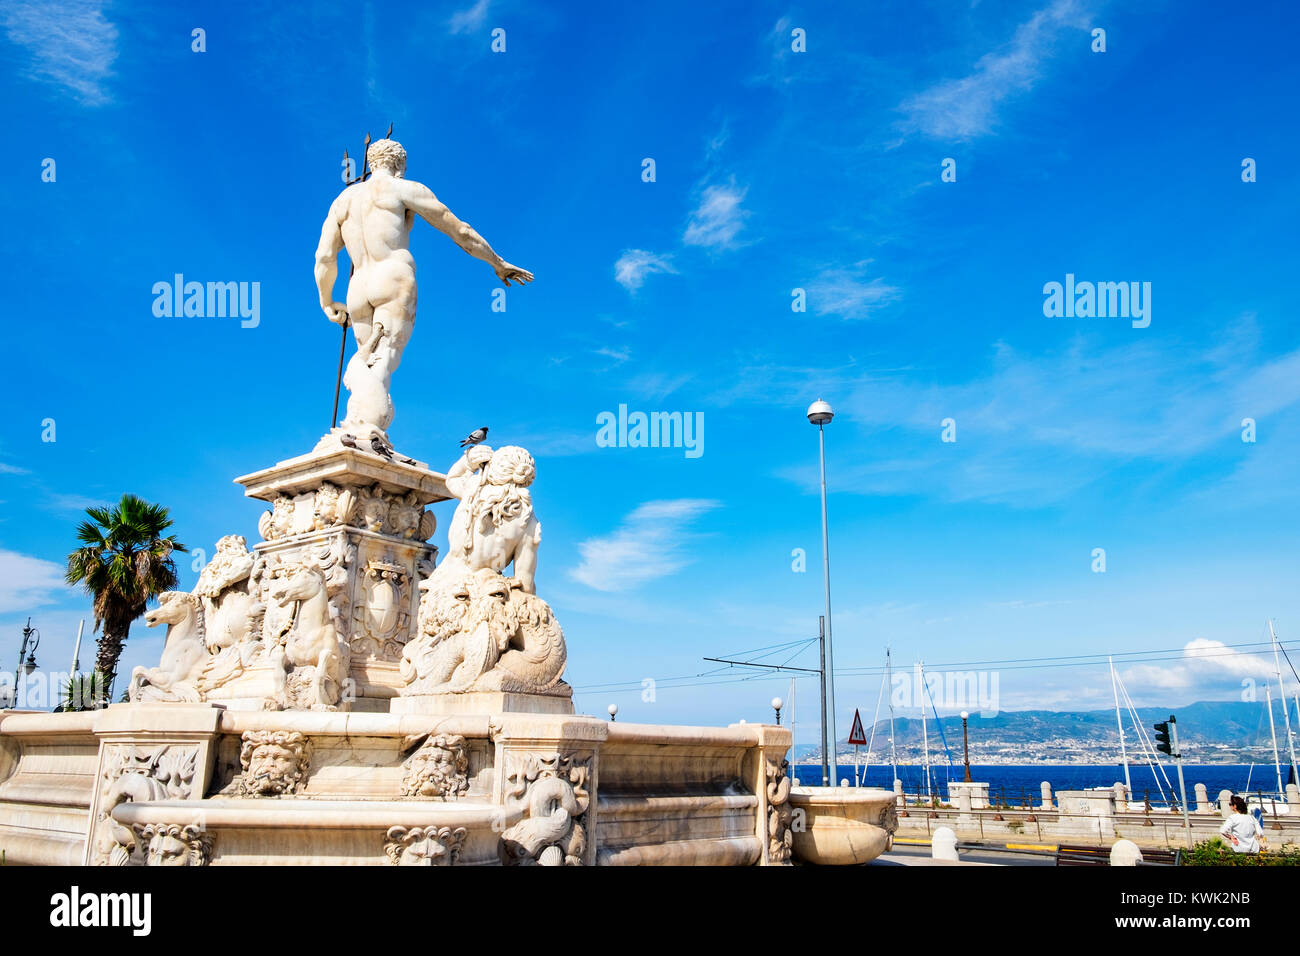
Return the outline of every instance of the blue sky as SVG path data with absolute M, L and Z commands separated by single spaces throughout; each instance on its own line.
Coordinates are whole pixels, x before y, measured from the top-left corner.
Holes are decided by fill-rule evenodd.
M 1299 628 L 1296 463 L 1300 425 L 1300 348 L 1294 323 L 1296 16 L 1287 3 L 1110 5 L 1079 0 L 979 3 L 543 5 L 506 2 L 324 5 L 303 11 L 258 4 L 14 3 L 0 15 L 5 115 L 6 413 L 0 421 L 0 666 L 9 666 L 26 615 L 42 627 L 42 664 L 63 666 L 87 600 L 59 583 L 80 509 L 130 491 L 170 506 L 182 541 L 208 551 L 227 532 L 254 539 L 261 507 L 230 480 L 310 449 L 328 424 L 339 335 L 317 309 L 311 262 L 321 222 L 339 186 L 341 152 L 393 122 L 417 178 L 537 282 L 508 293 L 506 315 L 491 312 L 493 274 L 420 223 L 411 241 L 421 280 L 417 329 L 393 384 L 398 448 L 446 469 L 460 437 L 479 425 L 537 455 L 536 501 L 545 529 L 538 586 L 565 626 L 579 709 L 655 723 L 760 721 L 787 680 L 663 682 L 712 669 L 701 659 L 814 637 L 822 598 L 815 434 L 803 411 L 819 395 L 839 412 L 827 431 L 839 729 L 875 699 L 886 644 L 900 666 L 1185 648 L 1180 659 L 1121 667 L 1139 705 L 1238 698 L 1243 678 L 1266 679 L 1272 663 L 1216 647 L 1266 639 L 1269 616 L 1286 640 Z M 1105 707 L 1111 699 L 1105 666 L 1000 670 L 1000 709 Z M 261 320 L 155 318 L 151 287 L 177 273 L 202 281 L 261 282 Z M 1078 280 L 1151 282 L 1151 320 L 1045 317 L 1043 285 Z M 596 415 L 628 409 L 703 413 L 705 450 L 599 447 Z M 157 660 L 162 636 L 136 625 L 123 667 Z M 191 52 L 193 28 L 206 30 L 206 53 Z M 1245 157 L 1257 161 L 1257 182 L 1241 181 Z M 943 419 L 956 420 L 957 441 L 941 442 Z M 1241 441 L 1245 417 L 1256 419 L 1257 441 Z M 1106 573 L 1093 572 L 1093 548 L 1106 549 Z M 956 182 L 941 182 L 943 160 L 956 160 Z M 1094 27 L 1106 30 L 1106 52 L 1092 52 Z M 642 700 L 642 679 L 659 680 L 654 701 Z M 43 159 L 56 160 L 56 181 L 42 182 Z

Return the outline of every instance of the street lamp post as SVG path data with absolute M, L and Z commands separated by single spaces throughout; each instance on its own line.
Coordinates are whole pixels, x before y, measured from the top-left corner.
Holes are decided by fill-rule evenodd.
M 829 763 L 830 783 L 836 783 L 838 776 L 835 725 L 833 653 L 832 636 L 826 484 L 824 426 L 832 421 L 834 414 L 832 406 L 820 399 L 811 404 L 807 411 L 808 421 L 818 427 L 821 483 L 821 502 L 825 603 L 824 644 L 825 643 L 826 730 L 827 744 L 829 748 Z
M 11 707 L 17 708 L 18 703 L 19 689 L 24 672 L 29 676 L 38 668 L 34 653 L 40 642 L 40 636 L 39 631 L 31 626 L 30 616 L 23 630 L 23 635 L 15 678 Z
M 969 749 L 967 723 L 969 714 L 965 711 L 961 711 L 961 716 L 963 727 L 964 759 L 964 782 L 972 782 L 969 759 Z
M 779 726 L 781 723 L 781 711 L 784 704 L 783 700 L 779 697 L 775 697 L 770 701 L 775 713 L 776 724 Z
M 610 722 L 616 721 L 616 716 L 618 712 L 618 706 L 615 704 L 610 704 L 607 709 L 609 716 Z

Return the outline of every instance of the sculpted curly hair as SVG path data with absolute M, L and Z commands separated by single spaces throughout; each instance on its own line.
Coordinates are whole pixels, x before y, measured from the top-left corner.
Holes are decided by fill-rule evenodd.
M 536 476 L 536 466 L 531 454 L 520 446 L 503 446 L 493 453 L 488 466 L 486 477 L 488 482 L 498 485 L 512 484 L 524 487 L 530 486 Z
M 381 139 L 371 143 L 366 152 L 366 158 L 371 168 L 386 168 L 392 171 L 394 175 L 400 176 L 405 172 L 407 155 L 405 149 L 398 142 L 388 139 Z

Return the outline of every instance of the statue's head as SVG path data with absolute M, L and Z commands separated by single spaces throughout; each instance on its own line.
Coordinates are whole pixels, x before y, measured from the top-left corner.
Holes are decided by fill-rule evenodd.
M 406 152 L 399 142 L 385 138 L 373 142 L 367 149 L 366 158 L 371 170 L 385 169 L 397 177 L 403 177 L 406 166 Z
M 220 553 L 226 553 L 233 552 L 242 555 L 247 551 L 246 538 L 241 535 L 229 535 L 221 538 L 217 543 L 217 551 Z
M 248 792 L 269 795 L 296 792 L 299 783 L 305 778 L 310 763 L 311 753 L 307 738 L 301 732 L 275 731 L 250 731 L 243 734 L 240 758 L 245 788 Z
M 211 851 L 212 839 L 199 825 L 159 824 L 136 825 L 132 826 L 139 839 L 138 843 L 142 848 L 146 864 L 152 866 L 200 866 L 206 864 Z
M 467 773 L 468 764 L 464 737 L 457 735 L 438 735 L 429 739 L 407 761 L 404 777 L 404 788 L 407 794 L 424 797 L 455 797 L 468 790 Z
M 202 607 L 197 597 L 190 593 L 172 591 L 159 594 L 159 607 L 147 610 L 144 616 L 147 627 L 156 627 L 159 623 L 178 624 L 189 618 L 201 618 Z
M 524 448 L 516 446 L 503 446 L 494 452 L 488 465 L 486 478 L 489 483 L 496 485 L 515 485 L 521 487 L 528 487 L 534 479 L 536 472 L 535 460 Z

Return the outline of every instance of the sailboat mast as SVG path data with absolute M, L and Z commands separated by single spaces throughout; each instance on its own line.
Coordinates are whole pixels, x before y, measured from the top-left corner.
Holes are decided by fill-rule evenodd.
M 878 697 L 877 704 L 873 720 L 871 736 L 868 745 L 867 765 L 862 774 L 862 785 L 865 784 L 869 770 L 871 760 L 874 753 L 874 739 L 879 720 L 879 713 L 885 688 L 885 675 L 882 673 L 882 682 Z
M 1127 759 L 1125 736 L 1122 721 L 1113 658 L 1108 658 L 1114 698 L 1121 754 L 1125 783 L 1130 800 L 1132 796 L 1132 789 L 1129 766 Z
M 1280 668 L 1279 649 L 1272 619 L 1268 623 L 1274 653 L 1276 674 L 1279 687 L 1279 693 L 1284 719 L 1284 728 L 1290 760 L 1293 779 L 1300 783 L 1300 767 L 1297 767 L 1297 761 L 1288 708 L 1286 704 L 1285 692 Z M 1279 793 L 1283 792 L 1279 786 Z
M 1275 760 L 1275 767 L 1277 783 L 1277 791 L 1279 794 L 1283 793 L 1282 782 L 1280 770 L 1280 759 L 1276 736 L 1275 722 L 1271 707 L 1271 688 L 1266 686 L 1266 693 L 1267 705 L 1272 743 Z
M 887 646 L 887 671 L 890 690 L 889 702 L 890 724 L 890 748 L 892 773 L 891 788 L 894 781 L 898 781 L 898 777 L 895 742 L 894 709 L 892 695 L 892 660 L 890 650 Z
M 921 702 L 923 735 L 924 768 L 927 794 L 927 798 L 932 801 L 933 797 L 928 744 L 928 737 L 927 718 L 924 695 Z M 919 664 L 920 690 L 923 696 L 925 692 L 924 667 L 922 660 Z

